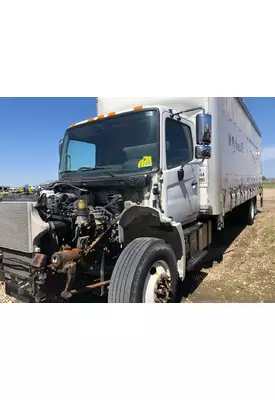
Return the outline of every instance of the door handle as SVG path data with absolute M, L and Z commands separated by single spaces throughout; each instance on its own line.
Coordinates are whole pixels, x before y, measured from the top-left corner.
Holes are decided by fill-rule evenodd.
M 193 181 L 191 185 L 193 186 L 197 186 L 198 184 L 198 182 L 197 181 Z
M 182 167 L 179 171 L 178 169 L 178 179 L 180 183 L 184 178 L 184 170 Z

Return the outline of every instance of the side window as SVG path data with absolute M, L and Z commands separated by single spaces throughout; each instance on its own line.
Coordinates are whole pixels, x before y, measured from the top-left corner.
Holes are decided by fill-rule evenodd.
M 166 119 L 166 150 L 167 168 L 170 169 L 174 167 L 179 166 L 188 162 L 193 159 L 193 147 L 191 131 L 190 127 L 178 121 L 171 119 Z

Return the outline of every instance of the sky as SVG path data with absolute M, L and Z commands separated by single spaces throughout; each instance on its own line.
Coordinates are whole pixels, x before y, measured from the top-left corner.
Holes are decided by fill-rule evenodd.
M 64 135 L 67 128 L 74 123 L 96 116 L 96 103 L 95 98 L 0 98 L 0 136 L 1 140 L 0 173 L 0 185 L 16 186 L 20 186 L 25 184 L 34 185 L 57 179 L 58 172 L 59 150 L 58 152 L 59 141 Z
M 244 98 L 245 103 L 253 117 L 262 134 L 262 153 L 263 175 L 269 178 L 275 178 L 275 111 L 275 97 Z
M 63 137 L 66 130 L 71 124 L 96 116 L 96 103 L 95 98 L 0 98 L 0 136 L 1 140 L 0 171 L 0 185 L 19 186 L 26 184 L 34 185 L 52 180 L 57 179 L 59 154 L 58 149 L 59 140 Z M 267 177 L 275 177 L 275 98 L 243 98 L 246 104 L 262 133 L 263 159 L 263 174 Z

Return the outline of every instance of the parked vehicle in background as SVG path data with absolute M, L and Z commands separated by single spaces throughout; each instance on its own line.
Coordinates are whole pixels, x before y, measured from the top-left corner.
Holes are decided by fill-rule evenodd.
M 5 192 L 5 193 L 9 192 L 10 188 L 7 186 L 0 186 L 0 192 Z
M 60 146 L 59 180 L 50 186 L 51 193 L 43 193 L 38 197 L 29 195 L 17 201 L 6 196 L 0 204 L 0 246 L 1 250 L 0 279 L 5 280 L 7 292 L 40 302 L 67 300 L 83 290 L 93 290 L 95 294 L 103 295 L 108 293 L 108 303 L 170 302 L 175 298 L 179 279 L 183 280 L 187 272 L 204 259 L 212 240 L 212 228 L 225 229 L 225 215 L 236 208 L 238 216 L 250 225 L 254 223 L 257 195 L 262 199 L 261 160 L 261 133 L 241 98 L 182 98 L 98 98 L 98 116 L 72 125 L 66 132 Z

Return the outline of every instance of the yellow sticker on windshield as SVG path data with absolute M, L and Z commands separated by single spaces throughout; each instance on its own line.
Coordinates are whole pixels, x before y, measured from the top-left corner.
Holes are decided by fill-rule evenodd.
M 153 165 L 152 156 L 144 156 L 138 163 L 138 168 L 142 168 L 151 167 Z

